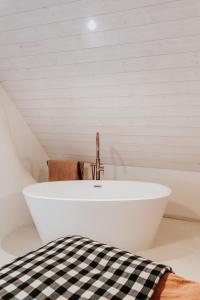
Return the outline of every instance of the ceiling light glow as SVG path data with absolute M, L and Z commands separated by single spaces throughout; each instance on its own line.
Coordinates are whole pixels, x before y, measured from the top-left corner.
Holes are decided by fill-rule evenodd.
M 92 19 L 90 20 L 89 20 L 87 24 L 87 28 L 91 31 L 95 31 L 97 27 L 97 26 L 96 22 Z

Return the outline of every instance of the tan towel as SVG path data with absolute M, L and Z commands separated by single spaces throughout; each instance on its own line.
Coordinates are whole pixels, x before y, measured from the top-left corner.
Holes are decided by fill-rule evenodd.
M 151 299 L 152 300 L 199 300 L 200 298 L 200 283 L 195 282 L 188 280 L 185 279 L 173 273 L 166 273 L 160 280 Z
M 70 180 L 82 180 L 84 175 L 84 162 L 81 161 L 81 162 L 73 160 L 49 160 L 47 161 L 49 172 L 49 181 L 53 181 Z

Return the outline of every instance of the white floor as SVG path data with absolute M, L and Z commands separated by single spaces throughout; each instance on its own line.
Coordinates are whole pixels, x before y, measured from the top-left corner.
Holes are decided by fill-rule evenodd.
M 200 282 L 200 223 L 196 223 L 174 220 L 165 218 L 162 222 L 156 237 L 154 248 L 140 252 L 139 254 L 147 258 L 170 265 L 176 273 L 186 278 Z M 24 254 L 41 246 L 41 243 L 36 231 L 33 226 L 27 226 L 19 229 L 8 236 L 1 242 L 0 253 L 0 266 L 1 266 L 9 262 L 16 257 Z

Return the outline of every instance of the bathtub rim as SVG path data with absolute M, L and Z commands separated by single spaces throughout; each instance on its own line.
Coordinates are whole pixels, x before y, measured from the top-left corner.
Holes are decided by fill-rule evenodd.
M 98 181 L 94 180 L 82 180 L 78 182 L 87 182 L 100 183 L 98 184 L 105 182 L 120 182 L 133 183 L 131 182 L 138 183 L 144 183 L 148 184 L 157 185 L 158 187 L 163 189 L 163 195 L 159 194 L 160 195 L 138 197 L 134 199 L 133 197 L 109 198 L 103 197 L 105 198 L 90 198 L 92 199 L 86 198 L 80 198 L 70 197 L 66 198 L 60 197 L 55 197 L 37 195 L 28 191 L 30 189 L 36 186 L 37 185 L 48 185 L 48 184 L 60 182 L 64 183 L 77 182 L 74 180 L 71 180 L 67 181 L 57 181 L 45 182 L 35 183 L 23 188 L 22 192 L 27 202 L 27 198 L 35 198 L 39 200 L 49 200 L 62 201 L 66 201 L 83 202 L 81 203 L 88 202 L 116 202 L 143 201 L 163 199 L 164 199 L 168 198 L 172 193 L 172 192 L 171 188 L 165 185 L 158 183 L 154 182 L 126 180 L 102 180 Z

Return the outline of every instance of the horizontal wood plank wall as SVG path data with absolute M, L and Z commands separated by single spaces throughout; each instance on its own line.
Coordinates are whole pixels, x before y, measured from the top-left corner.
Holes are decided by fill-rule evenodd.
M 33 0 L 0 0 L 0 80 L 47 151 L 52 158 L 69 158 L 93 161 L 95 153 L 95 131 L 101 131 L 102 158 L 105 163 L 123 165 L 200 171 L 200 0 L 194 0 Z M 94 32 L 88 30 L 87 23 L 93 19 L 97 26 Z

